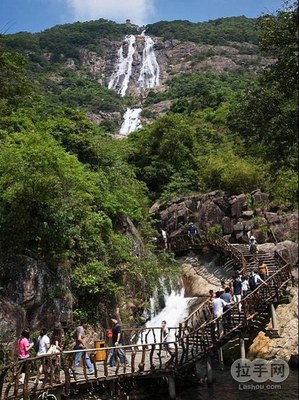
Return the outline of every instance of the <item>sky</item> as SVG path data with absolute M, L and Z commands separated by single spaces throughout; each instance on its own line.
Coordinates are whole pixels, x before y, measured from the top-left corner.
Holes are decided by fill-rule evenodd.
M 282 8 L 283 0 L 0 0 L 0 33 L 13 33 L 22 31 L 39 32 L 56 25 L 81 21 L 95 20 L 101 18 L 109 19 L 122 24 L 127 19 L 131 19 L 131 22 L 142 25 L 163 20 L 176 20 L 181 19 L 196 22 L 200 22 L 218 18 L 243 15 L 254 18 L 264 14 L 274 14 L 278 9 Z

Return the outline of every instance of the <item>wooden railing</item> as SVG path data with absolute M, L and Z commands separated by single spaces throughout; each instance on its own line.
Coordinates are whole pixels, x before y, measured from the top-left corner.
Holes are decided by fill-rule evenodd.
M 242 328 L 248 328 L 254 318 L 258 316 L 260 311 L 268 307 L 271 302 L 275 301 L 279 301 L 282 294 L 282 290 L 292 279 L 290 264 L 286 264 L 268 278 L 253 291 L 238 303 L 233 305 L 218 318 L 213 318 L 203 323 L 194 330 L 182 329 L 181 332 L 182 336 L 178 339 L 178 347 L 182 349 L 179 365 L 183 365 L 195 359 L 199 358 L 200 353 L 204 354 L 213 347 L 217 347 L 229 339 L 234 332 Z
M 291 270 L 289 264 L 285 264 L 239 303 L 235 304 L 220 317 L 214 319 L 210 311 L 207 320 L 194 329 L 190 326 L 180 332 L 178 327 L 170 328 L 171 333 L 175 339 L 167 345 L 171 347 L 169 358 L 166 357 L 164 345 L 161 341 L 161 327 L 143 328 L 140 332 L 138 343 L 121 346 L 130 364 L 121 366 L 116 346 L 83 350 L 83 363 L 80 374 L 72 376 L 71 371 L 75 350 L 65 351 L 58 355 L 46 355 L 15 362 L 5 367 L 0 370 L 0 400 L 22 399 L 27 400 L 47 389 L 63 389 L 65 395 L 69 395 L 71 387 L 86 382 L 103 381 L 128 376 L 140 376 L 155 373 L 165 374 L 176 369 L 183 368 L 187 365 L 204 356 L 206 352 L 223 344 L 230 339 L 237 330 L 249 328 L 254 318 L 258 317 L 259 313 L 273 301 L 279 301 L 283 289 L 291 280 Z M 100 351 L 103 357 L 100 362 L 95 360 L 97 356 L 93 357 L 94 373 L 89 376 L 84 360 L 87 353 L 95 354 Z M 115 368 L 109 367 L 108 360 L 111 351 L 115 351 Z M 23 387 L 19 383 L 20 373 L 25 370 L 25 378 Z M 33 382 L 40 380 L 41 376 L 38 371 L 40 365 L 43 365 L 42 384 Z M 132 335 L 133 340 L 137 339 Z
M 173 347 L 173 353 L 166 358 L 165 343 L 158 341 L 146 344 L 123 345 L 121 348 L 129 362 L 128 364 L 121 365 L 118 353 L 118 347 L 111 347 L 87 349 L 82 349 L 82 367 L 76 368 L 76 372 L 72 367 L 74 355 L 78 350 L 64 351 L 58 355 L 45 355 L 14 362 L 0 370 L 0 400 L 6 400 L 21 399 L 28 400 L 42 392 L 49 389 L 62 389 L 65 396 L 70 395 L 70 389 L 78 384 L 116 379 L 125 376 L 129 376 L 146 375 L 156 370 L 167 372 L 168 368 L 172 367 L 178 363 L 178 346 L 176 341 L 167 343 Z M 92 356 L 94 368 L 94 373 L 90 374 L 87 369 L 85 359 L 87 353 Z M 108 361 L 111 351 L 114 351 L 115 361 L 115 367 L 111 368 Z M 105 357 L 100 361 L 96 361 L 96 352 L 100 352 Z M 22 372 L 25 372 L 25 377 L 23 385 L 19 381 Z M 43 365 L 43 374 L 38 373 L 40 365 Z
M 241 252 L 222 237 L 216 234 L 203 232 L 201 231 L 191 238 L 185 233 L 181 233 L 176 236 L 168 238 L 168 247 L 173 253 L 177 253 L 190 250 L 188 249 L 197 249 L 205 245 L 210 245 L 227 254 L 235 261 L 237 265 L 237 269 L 242 270 L 244 273 L 246 270 L 246 262 L 242 252 Z
M 204 301 L 198 308 L 188 315 L 186 319 L 181 322 L 179 326 L 179 335 L 181 338 L 184 332 L 188 332 L 193 331 L 200 325 L 206 321 L 211 319 L 212 315 L 211 304 L 209 300 Z M 242 253 L 223 238 L 219 235 L 210 233 L 206 233 L 204 236 L 206 240 L 206 242 L 224 252 L 225 253 L 230 255 L 236 262 L 239 267 L 238 270 L 242 275 L 246 275 L 247 271 L 246 265 L 246 261 Z M 190 247 L 190 242 L 192 246 L 198 246 L 196 234 L 192 242 L 188 236 L 189 249 Z M 202 243 L 204 239 L 200 239 L 200 243 Z M 186 238 L 184 238 L 184 243 L 186 242 Z M 230 279 L 230 284 L 232 281 Z
M 270 276 L 252 292 L 239 302 L 231 306 L 221 317 L 213 318 L 210 302 L 206 301 L 177 327 L 169 327 L 170 335 L 175 339 L 168 343 L 169 358 L 161 357 L 166 345 L 162 341 L 162 334 L 161 327 L 123 329 L 124 344 L 122 348 L 129 361 L 129 365 L 120 365 L 117 347 L 106 347 L 80 350 L 84 356 L 80 374 L 72 375 L 72 368 L 75 350 L 65 351 L 57 355 L 45 355 L 14 362 L 0 369 L 0 400 L 22 399 L 27 400 L 48 389 L 61 389 L 67 397 L 70 393 L 71 387 L 86 382 L 94 382 L 116 379 L 127 376 L 140 376 L 155 373 L 166 374 L 175 369 L 183 368 L 206 354 L 211 349 L 223 345 L 237 330 L 249 328 L 255 318 L 273 301 L 279 301 L 283 290 L 289 282 L 293 283 L 290 265 L 279 254 L 275 254 L 280 269 Z M 207 234 L 204 239 L 234 256 L 234 258 L 245 272 L 246 264 L 242 254 L 223 239 L 215 235 Z M 93 356 L 94 373 L 90 375 L 87 370 L 85 359 L 88 353 Z M 116 368 L 110 369 L 108 361 L 112 350 L 115 355 Z M 181 237 L 184 244 L 190 248 L 190 238 L 186 236 Z M 21 372 L 25 372 L 24 384 L 20 385 L 19 380 Z M 194 238 L 193 246 L 198 246 L 200 238 Z M 39 365 L 43 365 L 43 375 L 39 373 Z M 101 355 L 100 360 L 96 359 L 99 351 Z M 38 382 L 42 375 L 42 383 Z
M 217 235 L 218 234 L 207 233 L 206 236 L 208 241 L 210 245 L 217 248 L 230 256 L 236 262 L 239 267 L 240 272 L 245 275 L 246 273 L 246 261 L 242 252 L 240 252 L 237 248 L 233 246 L 226 240 L 221 236 Z

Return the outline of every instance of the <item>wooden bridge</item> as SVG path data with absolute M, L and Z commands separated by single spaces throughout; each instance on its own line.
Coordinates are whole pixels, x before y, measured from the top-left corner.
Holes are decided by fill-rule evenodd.
M 122 347 L 128 360 L 128 365 L 121 365 L 116 350 L 116 367 L 110 367 L 108 363 L 109 353 L 117 348 L 106 347 L 83 350 L 83 360 L 87 352 L 93 355 L 94 373 L 89 375 L 84 362 L 82 367 L 76 369 L 76 373 L 72 374 L 71 368 L 75 351 L 65 351 L 57 355 L 45 355 L 11 363 L 0 370 L 0 400 L 24 399 L 25 400 L 42 398 L 41 394 L 48 390 L 55 395 L 57 399 L 63 395 L 67 397 L 75 389 L 82 388 L 87 385 L 96 385 L 101 384 L 109 388 L 113 387 L 113 383 L 129 378 L 136 379 L 148 377 L 155 378 L 164 377 L 168 378 L 170 398 L 175 399 L 175 376 L 190 368 L 203 358 L 209 359 L 209 354 L 219 349 L 238 334 L 255 328 L 261 316 L 266 315 L 272 315 L 275 331 L 275 310 L 273 304 L 280 302 L 288 285 L 292 283 L 291 267 L 282 257 L 277 254 L 273 257 L 266 253 L 260 252 L 259 258 L 267 261 L 270 271 L 270 276 L 252 292 L 247 295 L 240 303 L 235 304 L 219 318 L 213 318 L 210 303 L 206 301 L 187 317 L 179 326 L 169 328 L 174 341 L 169 344 L 172 349 L 170 354 L 164 350 L 160 327 L 124 330 L 125 343 Z M 178 239 L 169 241 L 170 249 L 175 253 L 196 249 L 205 244 L 211 245 L 226 253 L 234 269 L 247 273 L 256 266 L 256 262 L 247 250 L 246 246 L 231 245 L 222 238 L 215 235 L 208 235 L 204 238 L 195 236 L 192 241 L 185 235 L 180 235 Z M 20 386 L 19 379 L 21 370 L 25 370 L 25 379 L 24 384 Z M 38 372 L 40 363 L 44 366 L 44 373 L 41 377 Z

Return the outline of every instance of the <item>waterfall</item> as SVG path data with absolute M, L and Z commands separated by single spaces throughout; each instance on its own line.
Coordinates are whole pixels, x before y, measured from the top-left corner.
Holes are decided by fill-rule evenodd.
M 152 88 L 159 85 L 160 68 L 155 55 L 154 48 L 154 43 L 153 39 L 145 34 L 145 30 L 141 34 L 144 38 L 144 46 L 142 60 L 142 66 L 140 72 L 139 79 L 138 77 L 139 88 L 141 92 L 148 88 Z
M 154 315 L 155 311 L 155 299 L 153 296 L 150 300 L 151 310 L 151 318 L 146 324 L 146 328 L 156 327 L 160 327 L 163 320 L 167 322 L 167 327 L 177 327 L 184 319 L 184 318 L 188 316 L 190 303 L 193 301 L 193 298 L 185 298 L 185 289 L 181 288 L 179 291 L 171 290 L 170 295 L 164 286 L 164 296 L 165 306 L 158 314 Z M 154 339 L 152 331 L 150 331 L 147 337 L 148 343 L 154 343 Z M 174 333 L 170 331 L 170 336 L 169 341 L 175 341 Z M 160 330 L 159 328 L 155 330 L 156 339 L 160 337 Z M 138 343 L 141 343 L 141 338 L 139 338 Z M 154 295 L 157 295 L 157 290 Z
M 122 96 L 122 97 L 126 95 L 131 77 L 132 73 L 132 67 L 133 59 L 136 47 L 136 37 L 133 35 L 126 35 L 124 42 L 118 51 L 118 59 L 115 71 L 112 74 L 107 88 L 114 90 Z M 140 93 L 148 88 L 152 88 L 159 85 L 160 68 L 155 55 L 154 48 L 154 43 L 153 39 L 146 35 L 144 30 L 141 35 L 144 39 L 144 46 L 142 56 L 142 62 L 138 82 L 138 89 Z M 124 119 L 119 132 L 120 135 L 125 136 L 141 127 L 140 116 L 141 108 L 127 108 L 123 118 Z M 128 46 L 127 55 L 124 54 L 124 45 Z
M 161 326 L 161 321 L 166 320 L 167 322 L 167 326 L 173 327 L 178 326 L 181 321 L 188 315 L 189 304 L 192 298 L 185 298 L 185 292 L 184 287 L 178 291 L 172 290 L 170 294 L 165 294 L 165 306 L 158 314 L 154 316 L 146 323 L 146 327 L 157 327 Z
M 133 109 L 127 108 L 123 118 L 124 118 L 123 122 L 120 129 L 119 134 L 123 136 L 127 136 L 129 133 L 134 131 L 141 127 L 140 118 L 140 114 L 142 110 L 141 108 L 135 108 Z
M 128 51 L 126 57 L 124 54 L 124 44 L 118 51 L 118 60 L 117 64 L 116 69 L 113 73 L 108 84 L 108 88 L 111 89 L 116 90 L 122 97 L 126 95 L 131 75 L 132 69 L 133 56 L 135 52 L 135 47 L 136 39 L 134 35 L 126 35 L 124 41 L 128 46 Z

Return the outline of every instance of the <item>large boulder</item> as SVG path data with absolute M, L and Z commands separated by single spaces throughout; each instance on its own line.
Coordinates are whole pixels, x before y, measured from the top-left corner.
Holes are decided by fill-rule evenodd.
M 272 233 L 275 237 L 276 241 L 281 242 L 287 240 L 297 240 L 298 236 L 298 212 L 287 214 L 276 214 L 276 218 L 273 214 L 275 213 L 265 213 L 265 216 L 268 222 L 268 224 L 271 229 Z
M 44 302 L 46 294 L 48 291 L 50 279 L 50 273 L 48 269 L 45 264 L 40 262 L 33 258 L 24 256 L 17 257 L 16 271 L 17 269 L 17 295 L 18 293 L 17 303 L 22 306 L 27 310 L 33 307 L 40 306 Z
M 234 230 L 234 226 L 232 221 L 230 217 L 224 216 L 222 220 L 222 224 L 223 234 L 226 235 L 232 234 Z
M 253 201 L 254 205 L 254 207 L 259 207 L 263 209 L 263 210 L 267 210 L 269 206 L 269 195 L 263 192 L 259 189 L 254 190 L 256 191 L 251 192 L 251 197 Z
M 279 243 L 275 246 L 275 251 L 283 257 L 290 265 L 294 266 L 299 263 L 298 262 L 298 241 L 297 243 L 287 240 L 284 241 Z
M 218 286 L 208 281 L 205 277 L 198 274 L 191 264 L 185 263 L 182 265 L 183 269 L 183 277 L 182 277 L 184 285 L 185 291 L 185 297 L 201 297 L 208 298 L 209 294 L 209 290 L 213 289 L 215 293 L 220 287 L 220 281 Z
M 246 198 L 245 194 L 241 194 L 237 196 L 233 196 L 230 200 L 231 209 L 231 213 L 232 217 L 237 218 L 238 218 L 242 215 L 242 211 L 246 208 Z
M 12 336 L 17 337 L 19 336 L 26 323 L 26 314 L 24 309 L 6 298 L 2 297 L 0 299 L 0 333 L 6 332 L 10 332 Z
M 53 327 L 56 322 L 61 322 L 64 326 L 72 322 L 73 297 L 70 291 L 71 284 L 70 279 L 70 265 L 66 262 L 57 265 L 55 274 L 42 262 L 33 258 L 25 256 L 17 256 L 11 263 L 16 279 L 9 284 L 5 293 L 15 293 L 15 295 L 10 295 L 9 299 L 15 303 L 14 306 L 23 310 L 24 318 L 19 320 L 24 322 L 23 327 L 27 326 L 33 329 L 39 329 L 43 326 L 49 328 Z
M 216 203 L 212 200 L 208 200 L 202 204 L 199 209 L 198 214 L 198 220 L 200 228 L 206 231 L 211 227 L 215 225 L 222 225 L 222 220 L 225 215 L 224 213 Z

